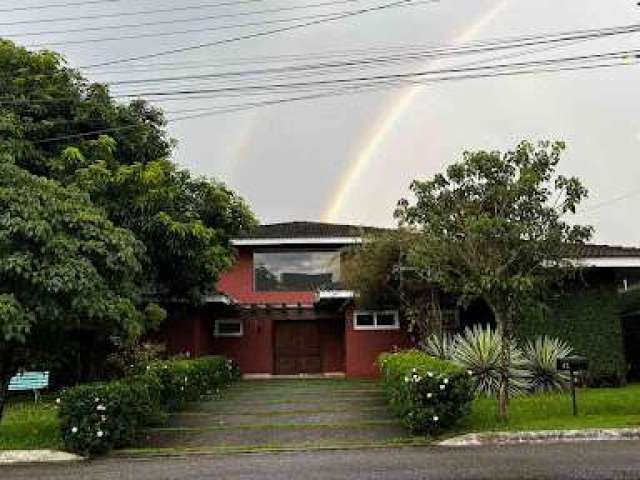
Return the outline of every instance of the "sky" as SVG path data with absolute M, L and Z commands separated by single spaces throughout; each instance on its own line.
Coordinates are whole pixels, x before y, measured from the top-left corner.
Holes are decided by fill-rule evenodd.
M 251 85 L 260 93 L 173 99 L 155 97 L 151 100 L 173 118 L 240 103 L 254 105 L 243 110 L 172 121 L 167 128 L 177 143 L 174 160 L 193 172 L 222 180 L 245 197 L 262 222 L 309 220 L 391 226 L 396 202 L 407 195 L 411 179 L 426 179 L 460 159 L 464 150 L 506 150 L 522 139 L 566 140 L 568 146 L 559 168 L 562 174 L 579 176 L 591 192 L 574 221 L 595 226 L 595 242 L 640 246 L 640 222 L 636 213 L 640 206 L 640 66 L 632 64 L 612 68 L 412 85 L 403 84 L 272 105 L 255 105 L 288 96 L 263 89 L 265 83 L 306 82 L 328 78 L 397 73 L 493 61 L 490 55 L 439 60 L 418 60 L 364 69 L 352 67 L 336 74 L 239 76 L 141 85 L 116 83 L 111 90 L 116 94 L 147 92 L 177 88 L 234 88 Z M 310 17 L 388 5 L 393 0 L 183 0 L 89 0 L 85 4 L 51 8 L 53 4 L 78 3 L 78 0 L 0 0 L 0 35 L 32 48 L 51 48 L 61 53 L 90 80 L 105 82 L 253 70 L 319 62 L 326 58 L 366 58 L 389 49 L 408 52 L 417 48 L 460 45 L 469 42 L 640 23 L 640 7 L 632 0 L 424 0 L 400 7 L 382 9 L 267 35 L 262 32 L 316 20 Z M 552 50 L 530 52 L 510 61 L 555 58 L 640 48 L 640 33 L 569 44 Z M 213 42 L 219 44 L 178 53 L 100 67 L 90 66 L 113 60 Z

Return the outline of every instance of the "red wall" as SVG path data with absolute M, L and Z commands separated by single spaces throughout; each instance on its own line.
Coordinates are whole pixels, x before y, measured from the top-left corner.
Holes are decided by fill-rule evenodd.
M 302 292 L 257 292 L 253 291 L 253 260 L 251 248 L 241 247 L 238 250 L 238 257 L 235 265 L 227 272 L 222 275 L 217 286 L 218 290 L 230 296 L 239 303 L 250 304 L 293 304 L 300 303 L 308 305 L 314 303 L 314 293 L 310 291 Z
M 214 338 L 211 353 L 223 355 L 237 362 L 242 373 L 273 373 L 273 319 L 266 315 L 257 313 L 250 316 L 243 316 L 243 326 L 244 332 L 242 337 L 220 337 Z
M 392 351 L 396 349 L 408 348 L 411 344 L 408 334 L 405 330 L 355 330 L 353 327 L 353 308 L 347 309 L 345 321 L 346 355 L 346 372 L 347 377 L 374 377 L 378 376 L 379 372 L 376 362 L 378 357 L 381 353 Z

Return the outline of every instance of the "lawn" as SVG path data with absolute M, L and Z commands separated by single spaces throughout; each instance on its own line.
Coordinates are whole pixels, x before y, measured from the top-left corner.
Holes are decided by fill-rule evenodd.
M 493 431 L 508 431 L 591 428 L 604 427 L 640 427 L 640 383 L 621 388 L 583 389 L 577 390 L 578 416 L 573 417 L 570 394 L 552 394 L 518 397 L 511 400 L 509 410 L 509 419 L 506 423 L 499 421 L 496 416 L 496 401 L 492 399 L 479 399 L 474 402 L 471 415 L 462 423 L 461 429 L 468 432 Z
M 21 449 L 37 449 L 50 448 L 55 449 L 60 447 L 57 415 L 55 404 L 49 401 L 42 401 L 37 404 L 30 400 L 12 401 L 7 406 L 0 425 L 0 450 Z

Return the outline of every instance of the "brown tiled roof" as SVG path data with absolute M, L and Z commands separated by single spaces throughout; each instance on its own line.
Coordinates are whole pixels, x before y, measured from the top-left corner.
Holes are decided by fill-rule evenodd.
M 258 226 L 248 234 L 241 238 L 260 239 L 288 238 L 329 238 L 352 237 L 359 237 L 364 234 L 384 231 L 384 229 L 373 227 L 353 225 L 315 222 L 297 221 L 291 222 L 267 224 Z
M 384 232 L 390 229 L 368 226 L 302 221 L 287 222 L 259 225 L 251 232 L 240 238 L 253 239 L 276 239 L 284 238 L 289 239 L 359 237 L 363 235 Z M 640 257 L 640 248 L 593 244 L 587 244 L 576 248 L 578 257 L 585 258 L 611 258 Z
M 587 244 L 582 246 L 578 247 L 578 256 L 584 258 L 611 258 L 636 257 L 640 257 L 640 248 L 636 247 L 628 247 L 594 244 Z

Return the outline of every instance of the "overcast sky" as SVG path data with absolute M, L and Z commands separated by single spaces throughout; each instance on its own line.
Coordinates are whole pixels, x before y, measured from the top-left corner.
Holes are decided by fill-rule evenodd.
M 170 133 L 178 142 L 175 160 L 195 172 L 222 179 L 244 196 L 262 221 L 324 220 L 386 226 L 393 224 L 392 213 L 397 200 L 406 195 L 410 179 L 429 177 L 460 157 L 465 149 L 507 149 L 522 139 L 563 139 L 569 145 L 560 170 L 580 177 L 592 192 L 578 220 L 595 225 L 597 242 L 640 245 L 640 223 L 637 212 L 640 207 L 640 66 L 630 65 L 607 69 L 436 83 L 413 90 L 407 85 L 348 95 L 334 96 L 179 121 L 169 124 Z M 347 58 L 363 58 L 380 48 L 447 45 L 459 42 L 640 23 L 640 9 L 634 0 L 442 0 L 400 8 L 391 8 L 275 34 L 141 61 L 83 70 L 91 80 L 107 81 L 243 70 L 321 61 L 326 52 L 349 51 Z M 216 7 L 223 0 L 119 0 L 102 2 L 62 8 L 7 11 L 0 13 L 0 34 L 24 45 L 48 45 L 64 54 L 72 66 L 86 66 L 106 61 L 239 36 L 308 21 L 300 20 L 230 28 L 225 26 L 356 10 L 386 4 L 393 0 L 347 0 L 327 6 L 231 17 L 236 14 L 322 3 L 328 0 L 257 0 Z M 560 57 L 639 48 L 640 33 L 575 44 L 549 51 L 531 53 L 515 60 Z M 264 77 L 246 79 L 204 80 L 167 84 L 113 87 L 115 93 L 161 90 L 186 86 L 206 88 L 287 81 L 313 81 L 315 77 Z M 262 92 L 259 97 L 206 98 L 155 102 L 171 112 L 282 98 Z M 437 66 L 423 60 L 366 70 L 366 75 L 414 71 Z M 0 1 L 0 10 L 73 2 L 69 0 Z M 202 8 L 134 16 L 136 11 L 198 6 Z M 110 29 L 50 34 L 41 32 L 104 27 Z M 164 36 L 111 40 L 104 39 L 149 33 Z M 165 24 L 122 28 L 118 26 L 161 21 Z M 71 20 L 67 18 L 111 14 L 115 17 Z M 469 58 L 450 60 L 446 65 L 457 65 L 478 59 Z M 351 68 L 340 75 L 357 76 L 360 72 Z M 180 30 L 201 30 L 186 34 L 165 35 Z

